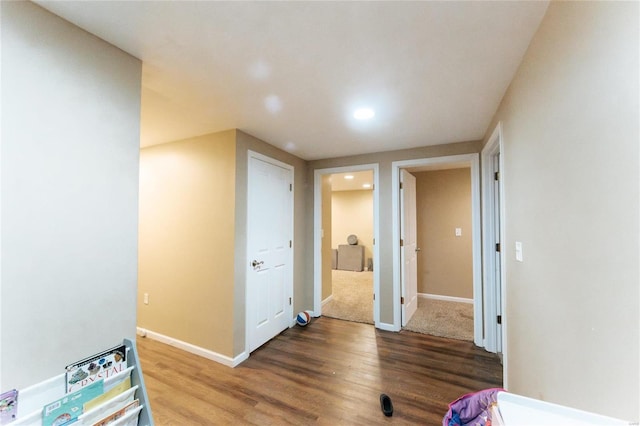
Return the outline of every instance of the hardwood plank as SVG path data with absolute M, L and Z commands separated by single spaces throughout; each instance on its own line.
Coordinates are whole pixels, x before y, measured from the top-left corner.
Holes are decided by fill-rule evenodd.
M 376 330 L 372 325 L 348 322 L 324 317 L 313 320 L 306 328 L 296 327 L 287 330 L 254 352 L 249 359 L 236 368 L 231 368 L 152 340 L 138 337 L 137 346 L 154 419 L 157 425 L 310 425 L 365 425 L 390 423 L 440 425 L 451 401 L 466 393 L 502 385 L 502 368 L 497 357 L 467 342 L 436 337 L 405 331 L 397 333 Z M 389 394 L 394 406 L 394 415 L 388 419 L 380 410 L 379 397 L 381 393 Z

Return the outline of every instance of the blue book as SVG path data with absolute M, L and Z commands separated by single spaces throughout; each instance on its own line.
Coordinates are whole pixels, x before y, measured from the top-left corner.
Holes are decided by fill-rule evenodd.
M 75 392 L 67 394 L 62 398 L 44 406 L 43 411 L 43 426 L 61 426 L 75 422 L 83 411 L 83 405 L 87 402 L 103 394 L 104 390 L 104 380 L 101 379 L 86 386 Z

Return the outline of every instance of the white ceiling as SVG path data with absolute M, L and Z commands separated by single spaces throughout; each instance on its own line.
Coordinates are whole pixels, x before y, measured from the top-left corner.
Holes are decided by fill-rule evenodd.
M 363 190 L 372 190 L 374 187 L 366 188 L 362 186 L 366 184 L 373 185 L 373 170 L 368 170 L 356 172 L 338 173 L 330 175 L 331 188 L 333 192 L 340 191 Z M 349 179 L 345 177 L 351 176 L 353 177 Z
M 232 128 L 240 129 L 307 160 L 481 139 L 547 8 L 547 1 L 339 2 L 85 1 L 36 1 L 40 5 L 118 47 L 143 61 L 141 145 L 146 146 Z M 377 115 L 369 122 L 356 122 L 352 117 L 353 108 L 366 105 L 375 109 Z

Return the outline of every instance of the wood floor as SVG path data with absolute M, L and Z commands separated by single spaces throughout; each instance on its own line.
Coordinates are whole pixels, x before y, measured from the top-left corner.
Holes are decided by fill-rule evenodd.
M 162 425 L 355 425 L 405 424 L 440 425 L 451 401 L 466 393 L 502 385 L 502 368 L 497 357 L 467 342 L 436 337 L 405 331 L 397 333 L 377 330 L 371 325 L 321 317 L 304 328 L 297 326 L 286 331 L 254 352 L 248 360 L 234 369 L 149 339 L 138 338 L 137 345 L 155 424 Z M 388 394 L 393 401 L 394 415 L 387 419 L 380 410 L 379 396 L 382 392 Z

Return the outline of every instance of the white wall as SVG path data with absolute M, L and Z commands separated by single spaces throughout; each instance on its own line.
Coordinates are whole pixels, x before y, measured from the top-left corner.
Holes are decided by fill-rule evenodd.
M 490 133 L 498 120 L 502 121 L 504 142 L 504 178 L 506 214 L 505 244 L 506 270 L 507 384 L 510 391 L 546 400 L 637 422 L 640 416 L 639 369 L 639 280 L 639 196 L 640 190 L 639 139 L 639 2 L 552 2 L 496 115 Z M 515 241 L 523 242 L 523 263 L 514 260 Z
M 141 62 L 29 2 L 2 2 L 2 123 L 0 151 L 1 270 L 0 281 L 0 389 L 21 388 L 62 372 L 65 365 L 79 358 L 118 343 L 123 337 L 135 337 L 137 270 L 137 207 Z

